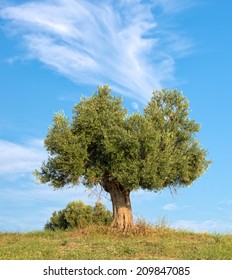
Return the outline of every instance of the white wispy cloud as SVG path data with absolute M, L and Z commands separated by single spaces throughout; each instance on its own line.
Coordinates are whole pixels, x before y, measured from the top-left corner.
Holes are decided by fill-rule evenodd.
M 71 188 L 66 188 L 54 191 L 53 188 L 46 185 L 37 185 L 27 178 L 22 181 L 15 180 L 17 187 L 13 184 L 5 184 L 5 186 L 0 188 L 0 231 L 22 231 L 41 230 L 49 219 L 54 211 L 58 211 L 65 208 L 70 201 L 80 200 L 87 204 L 92 205 L 96 202 L 97 197 L 90 194 L 92 193 L 82 185 Z M 111 205 L 105 197 L 102 197 L 102 201 L 111 211 Z
M 164 210 L 172 211 L 178 209 L 178 206 L 176 204 L 170 203 L 169 204 L 165 204 L 163 207 Z
M 218 205 L 225 206 L 232 206 L 232 199 L 226 199 L 219 201 Z
M 179 229 L 190 230 L 190 231 L 201 232 L 221 233 L 231 233 L 232 229 L 232 225 L 231 221 L 227 221 L 215 219 L 210 219 L 202 221 L 194 220 L 179 220 L 173 223 L 172 222 L 172 227 Z
M 166 13 L 179 13 L 181 11 L 196 5 L 197 4 L 195 0 L 190 1 L 188 0 L 157 0 L 156 3 L 162 7 Z
M 32 173 L 34 169 L 39 167 L 44 159 L 46 159 L 46 155 L 45 151 L 43 147 L 43 141 L 39 139 L 34 139 L 24 144 L 20 144 L 7 141 L 0 139 L 0 176 L 7 178 L 24 176 L 25 174 Z
M 192 44 L 183 37 L 179 37 L 178 33 L 169 32 L 159 25 L 159 21 L 155 13 L 155 7 L 160 6 L 164 14 L 180 10 L 191 1 L 183 0 L 168 1 L 160 0 L 149 1 L 129 0 L 112 1 L 108 0 L 95 1 L 81 0 L 45 0 L 26 2 L 22 5 L 6 6 L 0 11 L 0 17 L 5 20 L 5 28 L 13 34 L 22 36 L 24 45 L 27 50 L 27 58 L 36 59 L 65 76 L 76 82 L 91 85 L 99 85 L 107 82 L 118 93 L 134 97 L 142 101 L 147 100 L 154 89 L 161 88 L 167 79 L 173 79 L 175 58 L 179 54 L 186 52 Z
M 139 107 L 139 104 L 136 102 L 132 102 L 132 104 L 131 104 L 134 110 L 138 111 Z
M 178 205 L 174 203 L 168 203 L 164 205 L 163 205 L 162 209 L 169 211 L 178 210 L 182 210 L 192 208 L 192 206 L 190 205 L 186 205 L 188 204 L 184 205 L 182 204 L 183 205 Z

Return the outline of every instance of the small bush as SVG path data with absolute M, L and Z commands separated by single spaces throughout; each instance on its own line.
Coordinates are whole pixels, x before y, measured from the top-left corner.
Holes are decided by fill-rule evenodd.
M 65 218 L 65 210 L 60 210 L 62 211 L 58 211 L 58 213 L 55 211 L 53 212 L 52 217 L 51 217 L 49 222 L 46 223 L 44 228 L 47 229 L 53 230 L 58 229 L 64 229 L 68 228 L 68 224 Z
M 102 203 L 98 202 L 97 202 L 93 208 L 93 212 L 92 219 L 93 224 L 100 225 L 110 225 L 113 219 L 112 212 L 108 210 L 107 209 Z
M 84 228 L 88 226 L 92 223 L 93 208 L 91 206 L 83 204 L 85 203 L 81 201 L 75 201 L 68 204 L 64 212 L 64 216 L 69 228 Z
M 91 225 L 109 225 L 112 221 L 112 214 L 101 202 L 97 202 L 94 207 L 85 204 L 81 201 L 74 201 L 69 203 L 66 208 L 57 212 L 53 212 L 52 216 L 49 221 L 45 224 L 45 229 L 55 230 L 60 229 L 64 230 L 65 229 L 76 228 L 81 229 L 87 227 Z

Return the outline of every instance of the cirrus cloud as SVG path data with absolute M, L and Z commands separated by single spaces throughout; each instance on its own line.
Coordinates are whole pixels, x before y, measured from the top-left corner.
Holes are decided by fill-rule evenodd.
M 19 177 L 29 173 L 32 173 L 34 169 L 41 165 L 42 160 L 47 157 L 43 146 L 43 141 L 39 139 L 34 139 L 25 144 L 21 144 L 15 143 L 0 139 L 0 176 L 7 178 L 11 178 L 11 176 L 15 177 Z
M 172 226 L 177 229 L 179 229 L 197 232 L 205 232 L 218 233 L 216 232 L 225 233 L 231 233 L 232 227 L 231 221 L 230 220 L 226 220 L 226 221 L 222 219 L 221 220 L 215 219 L 210 219 L 201 221 L 197 220 L 179 220 L 173 223 Z
M 111 85 L 118 93 L 133 97 L 141 101 L 147 100 L 154 89 L 161 88 L 166 81 L 173 78 L 174 72 L 175 57 L 191 48 L 191 43 L 185 38 L 164 29 L 160 24 L 155 12 L 155 7 L 159 6 L 165 14 L 182 10 L 183 6 L 187 7 L 190 1 L 185 0 L 162 1 L 156 0 L 152 1 L 126 0 L 113 1 L 109 0 L 94 1 L 82 0 L 44 0 L 27 2 L 23 4 L 14 6 L 5 6 L 0 12 L 0 17 L 5 20 L 5 27 L 7 31 L 21 37 L 29 58 L 38 60 L 52 69 L 77 83 L 96 85 L 107 83 Z
M 167 203 L 169 204 L 165 204 L 163 207 L 164 210 L 172 211 L 178 209 L 177 205 L 172 203 Z

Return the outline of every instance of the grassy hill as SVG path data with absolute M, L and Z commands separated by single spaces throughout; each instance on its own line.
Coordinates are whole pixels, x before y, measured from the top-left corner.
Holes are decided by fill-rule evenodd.
M 232 235 L 224 235 L 203 233 L 199 234 L 180 230 L 175 230 L 164 227 L 153 227 L 145 225 L 140 225 L 136 231 L 124 234 L 110 228 L 101 226 L 88 228 L 80 230 L 60 231 L 45 231 L 26 233 L 0 233 L 0 260 L 48 260 L 52 259 L 57 260 L 73 260 L 122 259 L 170 260 L 174 259 L 197 260 L 201 259 L 210 260 L 232 260 Z

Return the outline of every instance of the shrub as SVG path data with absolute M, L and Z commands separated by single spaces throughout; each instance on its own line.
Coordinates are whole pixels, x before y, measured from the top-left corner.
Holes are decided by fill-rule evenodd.
M 110 225 L 112 221 L 112 215 L 111 211 L 107 210 L 106 206 L 99 202 L 96 202 L 95 206 L 93 207 L 93 211 L 92 220 L 93 224 L 100 225 Z
M 97 202 L 94 207 L 85 204 L 81 201 L 74 201 L 69 203 L 66 208 L 57 212 L 53 212 L 52 216 L 49 221 L 45 224 L 45 229 L 55 230 L 60 229 L 64 230 L 65 229 L 76 228 L 80 229 L 92 225 L 109 225 L 112 221 L 112 214 L 101 202 Z
M 65 210 L 64 217 L 65 215 L 65 221 L 66 219 L 69 228 L 83 228 L 90 225 L 92 222 L 92 213 L 93 211 L 91 206 L 83 204 L 85 203 L 81 201 L 75 201 L 68 204 Z

